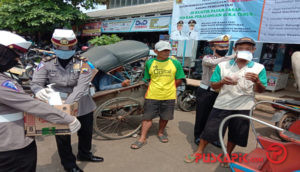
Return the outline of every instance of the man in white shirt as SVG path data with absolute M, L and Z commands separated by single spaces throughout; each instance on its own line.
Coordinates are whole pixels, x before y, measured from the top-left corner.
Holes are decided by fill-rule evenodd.
M 267 85 L 266 71 L 263 65 L 252 61 L 254 50 L 255 52 L 255 42 L 250 38 L 245 37 L 240 39 L 236 42 L 234 50 L 235 50 L 236 54 L 235 58 L 229 61 L 222 62 L 218 64 L 211 78 L 211 87 L 215 90 L 220 90 L 219 94 L 216 100 L 204 130 L 202 133 L 200 143 L 195 153 L 191 155 L 186 156 L 185 162 L 193 162 L 196 158 L 197 154 L 202 154 L 207 144 L 218 140 L 218 128 L 223 119 L 234 114 L 240 114 L 249 115 L 250 110 L 254 104 L 254 91 L 262 93 Z M 223 136 L 228 126 L 228 138 L 227 151 L 230 156 L 236 145 L 246 147 L 247 145 L 249 129 L 249 119 L 233 118 L 224 126 Z M 228 168 L 228 164 L 222 163 L 221 165 Z
M 188 35 L 188 39 L 193 40 L 198 40 L 198 33 L 199 32 L 195 31 L 195 25 L 197 24 L 195 20 L 190 20 L 188 23 L 189 27 L 189 31 L 187 37 Z
M 187 38 L 184 32 L 182 31 L 184 22 L 181 20 L 177 22 L 177 30 L 172 32 L 171 35 L 171 39 L 174 40 L 183 40 L 187 39 Z

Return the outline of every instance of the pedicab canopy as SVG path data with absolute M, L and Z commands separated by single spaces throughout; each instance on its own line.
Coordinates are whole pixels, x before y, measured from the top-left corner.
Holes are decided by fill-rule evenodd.
M 85 57 L 86 57 L 96 68 L 104 72 L 107 72 L 115 68 L 138 60 L 149 55 L 149 47 L 145 44 L 141 42 L 130 40 L 125 40 L 117 43 L 103 46 L 96 46 L 91 48 L 86 52 L 81 55 Z

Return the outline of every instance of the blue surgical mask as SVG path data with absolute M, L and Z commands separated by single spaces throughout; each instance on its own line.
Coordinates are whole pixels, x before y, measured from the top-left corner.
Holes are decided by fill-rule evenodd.
M 65 60 L 69 59 L 75 54 L 75 50 L 66 50 L 68 51 L 64 50 L 61 50 L 53 49 L 53 53 L 54 52 L 57 57 L 58 55 L 58 58 Z

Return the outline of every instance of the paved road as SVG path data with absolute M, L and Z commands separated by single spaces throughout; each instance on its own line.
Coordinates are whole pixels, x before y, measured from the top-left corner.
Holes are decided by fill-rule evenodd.
M 99 138 L 93 140 L 93 148 L 92 150 L 95 155 L 103 156 L 106 160 L 102 163 L 86 163 L 78 162 L 79 166 L 85 171 L 90 172 L 116 172 L 120 171 L 125 172 L 136 172 L 140 171 L 147 172 L 193 172 L 206 171 L 226 172 L 231 170 L 220 167 L 218 163 L 208 164 L 203 162 L 188 164 L 184 163 L 183 160 L 185 155 L 193 152 L 197 148 L 193 141 L 193 131 L 195 112 L 186 113 L 188 112 L 175 111 L 175 119 L 168 124 L 167 131 L 169 139 L 169 143 L 160 143 L 156 136 L 158 125 L 158 119 L 155 120 L 149 134 L 148 143 L 142 149 L 136 150 L 129 149 L 130 144 L 134 142 L 137 138 L 128 138 L 120 140 L 106 140 Z M 47 137 L 40 137 L 37 139 L 38 151 L 38 161 L 37 172 L 54 172 L 63 171 L 57 151 L 54 136 L 49 136 Z M 235 152 L 247 152 L 256 147 L 256 141 L 251 131 L 247 148 L 237 148 Z M 276 137 L 273 130 L 258 125 L 257 128 L 260 133 L 273 137 Z M 217 154 L 221 153 L 221 150 L 211 145 L 209 145 L 206 150 L 207 153 L 213 153 Z M 72 139 L 73 152 L 77 154 L 77 136 L 73 134 Z M 270 114 L 259 113 L 258 118 L 265 120 L 270 119 Z

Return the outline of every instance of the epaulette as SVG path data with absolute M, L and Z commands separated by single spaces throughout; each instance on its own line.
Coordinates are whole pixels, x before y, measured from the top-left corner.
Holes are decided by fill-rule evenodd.
M 213 55 L 209 54 L 204 56 L 208 57 L 206 58 L 210 58 L 215 57 Z
M 51 55 L 53 56 L 47 56 L 42 58 L 42 61 L 45 62 L 49 61 L 56 58 L 56 55 Z
M 84 62 L 87 62 L 88 60 L 86 57 L 78 55 L 76 55 L 75 58 Z

